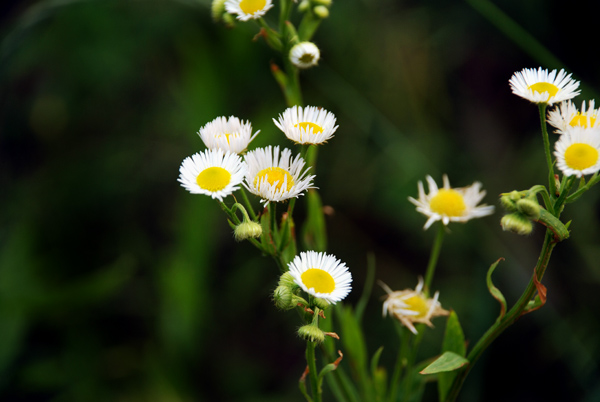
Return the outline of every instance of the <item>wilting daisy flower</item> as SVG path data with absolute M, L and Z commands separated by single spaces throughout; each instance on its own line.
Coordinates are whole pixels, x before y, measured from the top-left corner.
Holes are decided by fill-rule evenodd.
M 417 335 L 417 331 L 413 324 L 416 323 L 423 323 L 433 328 L 431 319 L 435 317 L 448 315 L 448 311 L 443 309 L 438 299 L 440 292 L 436 292 L 433 298 L 429 298 L 422 292 L 423 284 L 423 279 L 419 277 L 419 282 L 417 286 L 414 290 L 408 289 L 401 291 L 392 291 L 387 285 L 380 283 L 386 292 L 387 296 L 383 304 L 383 316 L 390 315 L 397 319 L 413 333 Z
M 589 101 L 588 107 L 586 109 L 586 101 L 582 102 L 581 110 L 579 111 L 572 101 L 568 100 L 569 101 L 562 102 L 555 108 L 549 111 L 548 116 L 548 123 L 556 128 L 557 133 L 563 134 L 571 127 L 580 126 L 586 128 L 592 128 L 597 126 L 600 122 L 598 118 L 599 110 L 594 108 L 594 100 Z
M 238 155 L 218 149 L 209 149 L 186 158 L 182 163 L 178 180 L 182 186 L 192 193 L 197 194 L 204 194 L 220 201 L 234 191 L 239 189 L 239 185 L 243 180 L 246 170 L 246 165 Z
M 201 128 L 198 133 L 207 148 L 213 149 L 217 148 L 239 154 L 245 151 L 249 144 L 256 136 L 261 131 L 259 130 L 253 136 L 251 123 L 247 121 L 245 122 L 234 116 L 230 116 L 229 119 L 225 117 L 218 117 Z
M 250 19 L 257 19 L 263 16 L 273 5 L 271 0 L 226 0 L 225 7 L 228 13 L 237 15 L 237 20 L 246 21 Z
M 292 47 L 289 54 L 290 60 L 293 64 L 299 68 L 308 68 L 317 65 L 318 61 L 320 57 L 320 50 L 315 44 L 311 42 L 305 41 L 297 44 Z
M 273 147 L 269 146 L 265 148 L 258 148 L 247 153 L 245 159 L 248 166 L 248 170 L 244 186 L 252 193 L 262 198 L 262 202 L 267 203 L 271 201 L 279 202 L 302 195 L 304 191 L 310 188 L 314 188 L 312 180 L 316 176 L 312 175 L 307 175 L 308 170 L 302 170 L 306 162 L 298 154 L 292 161 L 290 149 L 285 148 L 280 155 L 279 146 Z
M 600 129 L 587 130 L 578 126 L 570 129 L 564 134 L 560 138 L 555 144 L 556 165 L 565 175 L 570 176 L 582 177 L 584 175 L 596 173 L 600 170 Z
M 324 109 L 312 106 L 303 107 L 299 106 L 294 106 L 287 109 L 279 116 L 279 120 L 272 119 L 276 126 L 285 133 L 286 137 L 295 142 L 301 144 L 321 144 L 332 138 L 338 127 L 335 125 L 336 121 L 334 114 Z
M 429 187 L 429 194 L 425 194 L 423 185 L 421 181 L 418 182 L 419 200 L 409 197 L 409 201 L 417 206 L 417 211 L 429 217 L 423 228 L 428 229 L 433 222 L 440 220 L 447 226 L 450 221 L 461 222 L 465 222 L 471 219 L 485 216 L 494 213 L 494 206 L 488 206 L 486 205 L 476 206 L 482 200 L 486 193 L 485 191 L 480 191 L 481 183 L 475 182 L 471 186 L 451 189 L 447 175 L 443 175 L 443 188 L 439 189 L 430 175 L 426 177 Z
M 534 103 L 545 103 L 551 105 L 555 103 L 570 99 L 579 94 L 578 88 L 580 83 L 571 78 L 571 74 L 567 74 L 563 69 L 558 72 L 553 69 L 549 74 L 548 70 L 543 70 L 541 67 L 537 69 L 525 69 L 519 72 L 514 73 L 509 82 L 511 88 L 513 93 Z
M 345 264 L 332 255 L 328 255 L 322 252 L 308 251 L 299 253 L 289 265 L 289 272 L 294 279 L 295 283 L 301 287 L 304 291 L 331 304 L 333 304 L 345 298 L 351 290 L 352 277 Z

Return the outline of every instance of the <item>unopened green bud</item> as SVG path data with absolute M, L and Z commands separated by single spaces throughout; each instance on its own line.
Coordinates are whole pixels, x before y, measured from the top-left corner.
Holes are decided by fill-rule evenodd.
M 262 228 L 260 224 L 252 221 L 245 221 L 236 226 L 234 232 L 234 236 L 237 241 L 241 241 L 250 238 L 256 238 L 261 236 L 262 232 Z
M 506 211 L 510 212 L 516 212 L 517 210 L 516 202 L 513 199 L 510 194 L 505 194 L 500 197 L 500 202 Z
M 310 7 L 310 2 L 307 0 L 303 0 L 298 6 L 298 11 L 303 12 L 307 12 Z
M 520 235 L 528 235 L 532 232 L 533 228 L 532 222 L 527 217 L 520 213 L 516 212 L 503 216 L 501 220 L 501 225 L 504 231 L 511 231 Z
M 294 289 L 298 287 L 292 274 L 288 271 L 288 272 L 283 273 L 280 278 L 278 284 L 280 286 L 285 286 L 291 289 Z
M 519 211 L 530 219 L 533 220 L 538 220 L 540 217 L 540 206 L 536 200 L 532 199 L 525 198 L 516 202 L 516 205 Z
M 292 292 L 289 287 L 283 286 L 278 286 L 273 293 L 273 300 L 275 303 L 276 307 L 282 310 L 288 310 L 293 308 L 297 305 L 293 301 L 293 296 Z
M 326 6 L 320 5 L 313 7 L 313 13 L 319 18 L 324 19 L 328 17 L 329 15 L 329 10 Z
M 313 305 L 317 307 L 322 310 L 324 310 L 328 308 L 330 304 L 326 300 L 319 298 L 314 298 L 313 301 Z
M 225 5 L 226 0 L 214 0 L 212 1 L 211 10 L 211 14 L 214 22 L 227 22 L 223 20 L 225 16 L 230 15 L 226 12 Z
M 316 326 L 308 324 L 303 326 L 298 329 L 298 335 L 302 338 L 308 341 L 320 343 L 324 341 L 325 337 L 325 333 L 320 329 Z

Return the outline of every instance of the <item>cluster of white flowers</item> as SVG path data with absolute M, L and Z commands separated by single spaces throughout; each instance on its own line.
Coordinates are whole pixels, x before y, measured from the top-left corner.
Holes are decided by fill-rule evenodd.
M 600 171 L 600 123 L 598 119 L 599 109 L 595 108 L 594 100 L 587 102 L 583 101 L 579 110 L 571 100 L 580 93 L 579 88 L 580 83 L 572 79 L 564 70 L 548 72 L 540 67 L 539 69 L 525 69 L 520 72 L 516 72 L 509 81 L 513 93 L 534 103 L 552 105 L 556 103 L 558 105 L 548 113 L 548 123 L 554 127 L 560 136 L 554 147 L 557 167 L 564 175 L 580 177 Z

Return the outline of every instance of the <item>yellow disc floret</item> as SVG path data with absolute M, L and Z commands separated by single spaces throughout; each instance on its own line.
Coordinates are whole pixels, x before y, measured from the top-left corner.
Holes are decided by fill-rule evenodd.
M 253 183 L 254 187 L 258 189 L 259 184 L 265 177 L 269 184 L 274 185 L 277 183 L 276 186 L 277 191 L 280 191 L 285 180 L 287 177 L 286 191 L 290 191 L 294 183 L 293 177 L 285 170 L 279 167 L 270 167 L 260 171 L 256 176 Z
M 327 272 L 321 269 L 314 268 L 310 268 L 301 274 L 301 279 L 305 286 L 309 289 L 313 288 L 316 293 L 322 293 L 326 294 L 331 293 L 335 290 L 335 281 L 331 275 Z
M 553 84 L 545 82 L 539 82 L 529 86 L 528 89 L 532 90 L 539 93 L 543 93 L 547 92 L 549 94 L 549 98 L 548 99 L 555 96 L 558 92 L 559 88 Z
M 266 5 L 266 0 L 242 0 L 239 4 L 240 8 L 243 12 L 247 14 L 251 14 L 251 15 L 263 9 Z
M 598 162 L 599 155 L 598 150 L 590 145 L 583 143 L 575 143 L 568 147 L 564 154 L 565 162 L 570 168 L 577 170 L 583 170 L 593 166 Z
M 230 183 L 231 179 L 231 173 L 225 169 L 221 167 L 210 167 L 205 169 L 197 176 L 196 181 L 199 187 L 205 190 L 213 192 L 219 191 L 223 189 Z
M 318 134 L 323 132 L 323 131 L 322 127 L 314 123 L 310 122 L 302 122 L 295 125 L 295 127 L 301 126 L 300 127 L 300 128 L 305 130 L 308 132 L 312 127 L 312 133 L 314 134 Z
M 439 190 L 437 194 L 430 200 L 430 207 L 432 211 L 441 215 L 451 217 L 455 217 L 462 216 L 466 208 L 466 206 L 462 194 L 455 190 L 451 189 L 443 189 L 445 188 Z
M 571 120 L 569 124 L 573 127 L 579 126 L 583 127 L 588 128 L 591 126 L 593 127 L 595 123 L 596 119 L 594 116 L 590 116 L 589 119 L 589 125 L 588 122 L 588 116 L 584 115 L 582 115 L 579 111 Z
M 426 316 L 428 312 L 429 308 L 427 305 L 426 300 L 421 295 L 415 295 L 403 301 L 405 303 L 410 307 L 407 308 L 419 314 L 411 317 L 415 318 L 422 318 Z

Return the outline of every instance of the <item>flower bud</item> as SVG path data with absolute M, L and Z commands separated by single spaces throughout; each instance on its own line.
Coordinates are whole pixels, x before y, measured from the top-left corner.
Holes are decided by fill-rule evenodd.
M 501 225 L 504 231 L 511 231 L 520 235 L 527 235 L 531 233 L 533 229 L 532 222 L 527 217 L 520 213 L 516 212 L 503 216 L 501 220 Z
M 329 303 L 325 300 L 320 298 L 314 298 L 313 301 L 313 305 L 317 307 L 322 310 L 324 310 L 328 308 L 329 307 Z
M 532 220 L 538 220 L 541 213 L 540 208 L 541 208 L 537 201 L 533 199 L 525 198 L 516 202 L 516 205 L 519 211 L 523 214 L 528 218 Z
M 326 6 L 320 5 L 313 7 L 313 13 L 319 18 L 324 19 L 328 17 L 329 15 L 329 10 Z
M 293 301 L 293 297 L 292 291 L 288 287 L 279 285 L 273 293 L 273 300 L 277 308 L 283 310 L 287 310 L 292 309 L 297 305 Z
M 298 11 L 300 12 L 304 12 L 308 11 L 308 10 L 310 6 L 310 2 L 307 0 L 303 0 L 298 6 Z
M 292 289 L 297 288 L 298 286 L 295 281 L 294 278 L 290 272 L 289 271 L 284 273 L 283 273 L 280 278 L 278 284 L 280 286 L 285 286 Z
M 510 212 L 516 212 L 517 210 L 516 202 L 513 199 L 510 194 L 503 194 L 500 198 L 500 202 L 506 211 Z
M 325 333 L 320 329 L 316 326 L 310 324 L 303 326 L 298 329 L 298 335 L 305 340 L 313 342 L 322 343 L 325 338 Z
M 236 226 L 234 232 L 234 236 L 237 241 L 241 241 L 250 238 L 256 238 L 261 236 L 262 232 L 262 228 L 260 224 L 256 222 L 250 221 L 245 221 Z

